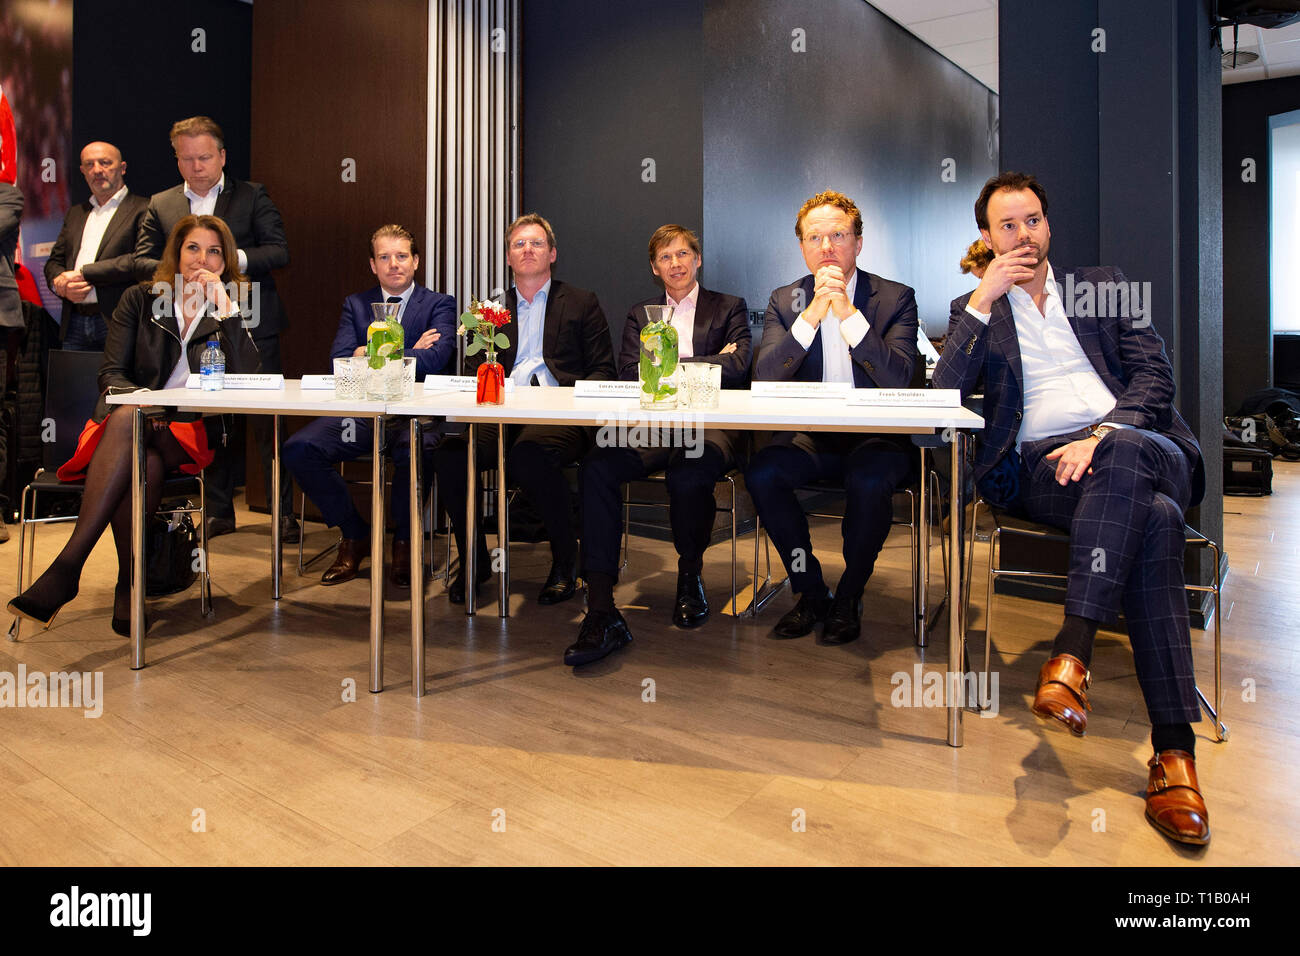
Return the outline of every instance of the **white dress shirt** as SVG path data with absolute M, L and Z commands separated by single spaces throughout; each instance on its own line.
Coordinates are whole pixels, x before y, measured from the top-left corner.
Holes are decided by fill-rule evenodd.
M 224 172 L 217 184 L 207 193 L 201 195 L 192 191 L 187 181 L 184 192 L 190 203 L 191 214 L 198 215 L 214 215 L 217 199 L 224 188 Z M 243 249 L 237 249 L 237 265 L 240 273 L 247 273 L 247 256 Z
M 545 364 L 544 357 L 544 326 L 546 309 L 552 283 L 549 279 L 535 295 L 531 302 L 525 299 L 516 286 L 518 334 L 517 345 L 518 352 L 510 376 L 519 386 L 530 385 L 530 378 L 535 375 L 539 385 L 558 386 L 558 382 Z
M 180 388 L 185 387 L 190 371 L 187 358 L 187 346 L 203 316 L 209 311 L 207 302 L 186 330 L 179 296 L 174 302 L 174 312 L 178 330 L 185 330 L 180 332 L 181 346 L 181 352 L 177 363 L 162 388 Z
M 675 301 L 670 294 L 666 294 L 666 304 L 674 307 L 670 323 L 678 333 L 678 355 L 680 359 L 693 357 L 693 333 L 699 286 L 697 281 L 680 302 Z
M 853 365 L 850 349 L 856 346 L 870 329 L 869 323 L 858 309 L 842 321 L 831 307 L 821 321 L 823 364 L 822 382 L 854 382 Z M 809 349 L 818 330 L 804 319 L 802 312 L 791 326 L 792 334 L 805 350 Z M 855 268 L 846 288 L 846 295 L 851 305 L 856 292 L 857 272 Z
M 1032 297 L 1019 286 L 1012 286 L 1008 293 L 1021 357 L 1024 413 L 1016 444 L 1066 434 L 1094 425 L 1115 408 L 1116 401 L 1082 348 L 1066 315 L 1050 263 L 1045 286 L 1044 310 L 1040 312 Z M 967 310 L 987 325 L 990 316 L 968 305 Z M 1115 427 L 1128 427 L 1118 423 L 1106 422 Z
M 124 184 L 103 206 L 94 196 L 90 200 L 93 209 L 88 215 L 84 226 L 79 249 L 73 269 L 80 272 L 85 265 L 94 262 L 105 233 L 110 222 L 128 191 Z M 97 303 L 97 293 L 93 285 L 82 304 Z

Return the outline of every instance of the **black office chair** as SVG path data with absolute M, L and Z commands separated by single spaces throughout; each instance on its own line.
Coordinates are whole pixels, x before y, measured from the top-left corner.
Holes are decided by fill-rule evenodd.
M 19 554 L 17 581 L 19 593 L 32 584 L 36 530 L 39 525 L 76 520 L 77 514 L 41 517 L 41 504 L 51 496 L 82 496 L 85 482 L 65 482 L 58 479 L 56 469 L 73 457 L 79 436 L 99 399 L 98 375 L 104 356 L 102 352 L 50 350 L 48 360 L 48 386 L 45 403 L 44 428 L 52 428 L 51 439 L 43 444 L 43 464 L 21 494 Z M 166 478 L 163 492 L 163 504 L 155 514 L 173 519 L 183 513 L 197 519 L 201 559 L 198 574 L 200 585 L 201 613 L 205 616 L 212 614 L 207 542 L 204 480 L 201 473 L 193 476 L 181 475 Z M 9 636 L 15 641 L 19 636 L 21 619 L 15 617 Z M 195 508 L 190 500 L 197 492 L 199 505 Z

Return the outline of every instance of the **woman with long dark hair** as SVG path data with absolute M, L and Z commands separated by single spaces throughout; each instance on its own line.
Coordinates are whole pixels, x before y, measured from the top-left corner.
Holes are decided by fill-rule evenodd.
M 61 609 L 77 595 L 83 566 L 107 526 L 111 523 L 119 562 L 111 628 L 122 636 L 129 634 L 129 589 L 131 570 L 131 501 L 132 407 L 107 405 L 106 395 L 119 392 L 184 386 L 189 373 L 197 370 L 208 339 L 217 336 L 231 372 L 256 372 L 259 366 L 257 352 L 232 293 L 248 280 L 238 272 L 236 245 L 227 225 L 218 217 L 189 215 L 175 225 L 152 281 L 136 285 L 124 294 L 109 323 L 104 362 L 99 373 L 100 401 L 82 432 L 73 458 L 57 471 L 61 480 L 79 480 L 84 473 L 85 488 L 76 525 L 66 545 L 48 568 L 28 589 L 8 603 L 8 611 L 49 627 Z M 158 510 L 165 475 L 177 471 L 195 475 L 213 461 L 202 420 L 181 416 L 171 421 L 154 421 L 146 431 L 146 514 Z

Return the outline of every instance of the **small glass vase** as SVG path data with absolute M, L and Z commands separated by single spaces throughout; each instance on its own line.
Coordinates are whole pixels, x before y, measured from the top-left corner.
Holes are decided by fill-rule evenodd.
M 477 368 L 477 377 L 476 404 L 481 405 L 500 405 L 504 403 L 505 386 L 504 367 L 496 361 L 496 350 L 489 350 L 486 354 L 486 360 Z
M 640 333 L 638 376 L 640 384 L 640 408 L 649 410 L 674 410 L 678 402 L 678 372 L 679 366 L 678 333 L 671 323 L 673 306 L 642 306 L 647 320 Z

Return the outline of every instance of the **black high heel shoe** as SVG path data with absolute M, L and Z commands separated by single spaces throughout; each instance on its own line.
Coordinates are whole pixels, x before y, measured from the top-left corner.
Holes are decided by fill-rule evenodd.
M 33 621 L 46 629 L 52 625 L 58 614 L 71 599 L 52 606 L 44 606 L 29 598 L 25 597 L 25 593 L 14 597 L 7 605 L 7 610 L 16 616 Z
M 118 617 L 115 612 L 111 619 L 111 629 L 121 637 L 131 637 L 129 608 L 126 617 Z M 144 628 L 146 635 L 149 628 L 149 617 L 146 612 L 144 619 Z M 119 589 L 115 587 L 115 611 Z M 126 591 L 129 599 L 129 587 Z

